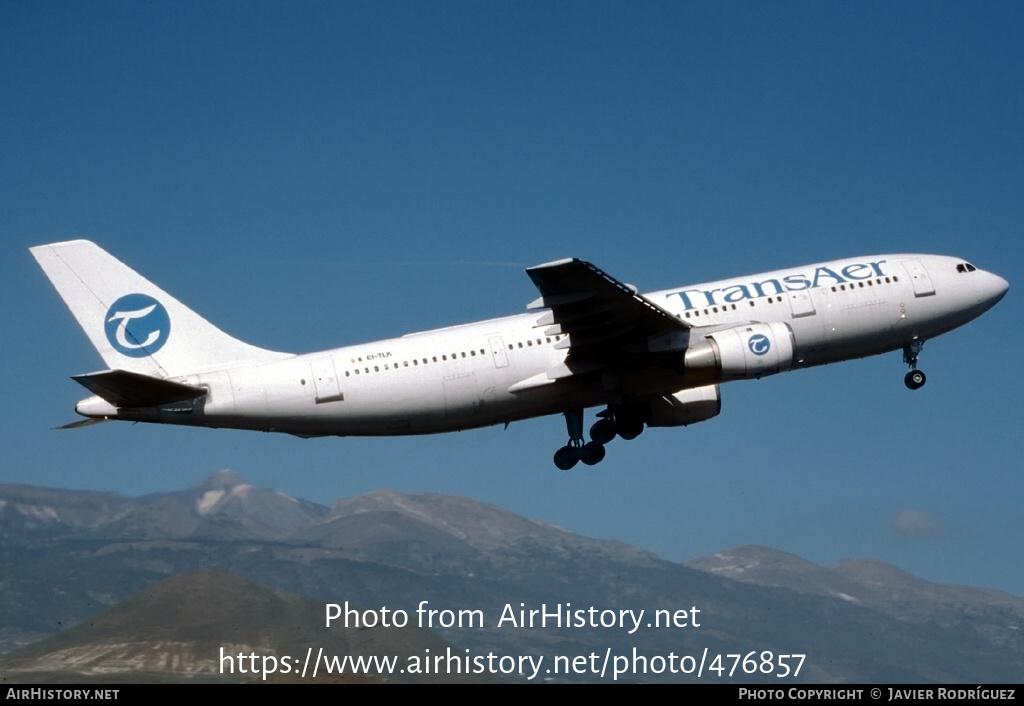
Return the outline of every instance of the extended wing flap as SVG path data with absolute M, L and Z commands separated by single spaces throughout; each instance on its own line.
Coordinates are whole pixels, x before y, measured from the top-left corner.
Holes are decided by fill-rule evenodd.
M 622 351 L 644 349 L 648 341 L 671 332 L 682 333 L 689 329 L 688 325 L 637 292 L 635 288 L 618 281 L 590 263 L 577 259 L 565 259 L 528 268 L 527 272 L 542 296 L 530 304 L 528 308 L 549 308 L 552 314 L 541 316 L 538 326 L 557 326 L 559 332 L 568 334 L 568 346 L 572 360 L 613 358 Z
M 207 389 L 124 370 L 112 370 L 103 372 L 72 376 L 74 380 L 114 406 L 124 408 L 153 407 L 193 399 L 207 394 Z

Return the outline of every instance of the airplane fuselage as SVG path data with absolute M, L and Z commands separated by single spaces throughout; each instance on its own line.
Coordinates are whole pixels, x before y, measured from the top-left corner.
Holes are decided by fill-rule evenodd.
M 76 409 L 87 417 L 284 432 L 302 436 L 427 434 L 473 428 L 605 405 L 621 405 L 725 382 L 903 349 L 951 330 L 975 318 L 995 304 L 1007 289 L 1005 281 L 953 257 L 893 254 L 848 259 L 648 293 L 642 296 L 679 322 L 679 328 L 639 340 L 613 357 L 576 364 L 571 357 L 573 336 L 553 326 L 549 307 L 527 313 L 319 352 L 207 369 L 169 378 L 208 391 L 204 396 L 175 404 L 152 407 L 118 407 L 97 396 L 83 401 Z M 764 350 L 780 356 L 775 362 L 754 369 L 727 358 L 739 350 L 760 366 Z

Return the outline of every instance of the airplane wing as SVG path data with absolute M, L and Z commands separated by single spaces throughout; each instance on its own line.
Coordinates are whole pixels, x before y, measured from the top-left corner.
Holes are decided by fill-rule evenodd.
M 111 420 L 100 418 L 90 418 L 70 423 L 54 428 L 56 430 L 62 430 L 80 428 L 97 424 L 104 423 Z
M 526 271 L 542 296 L 528 305 L 529 309 L 549 308 L 551 312 L 540 319 L 538 326 L 546 326 L 545 335 L 569 334 L 555 346 L 569 349 L 567 364 L 591 364 L 595 367 L 617 362 L 628 356 L 682 348 L 688 339 L 689 325 L 638 293 L 635 288 L 618 281 L 590 263 L 573 258 L 530 267 Z

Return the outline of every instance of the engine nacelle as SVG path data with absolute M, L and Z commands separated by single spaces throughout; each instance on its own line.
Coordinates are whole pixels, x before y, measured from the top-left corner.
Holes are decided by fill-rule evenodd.
M 683 357 L 685 374 L 694 380 L 724 381 L 757 378 L 789 370 L 793 364 L 795 343 L 792 331 L 787 324 L 775 322 L 750 324 L 712 333 L 686 350 Z
M 718 415 L 721 409 L 719 385 L 709 385 L 696 388 L 682 390 L 671 395 L 650 400 L 650 418 L 647 426 L 658 427 L 683 426 L 707 420 Z

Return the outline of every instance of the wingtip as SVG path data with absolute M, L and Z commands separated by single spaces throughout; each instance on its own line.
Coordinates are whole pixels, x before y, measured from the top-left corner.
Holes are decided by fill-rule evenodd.
M 578 261 L 578 258 L 564 258 L 558 260 L 540 264 L 527 268 L 527 273 L 528 271 L 567 265 Z

